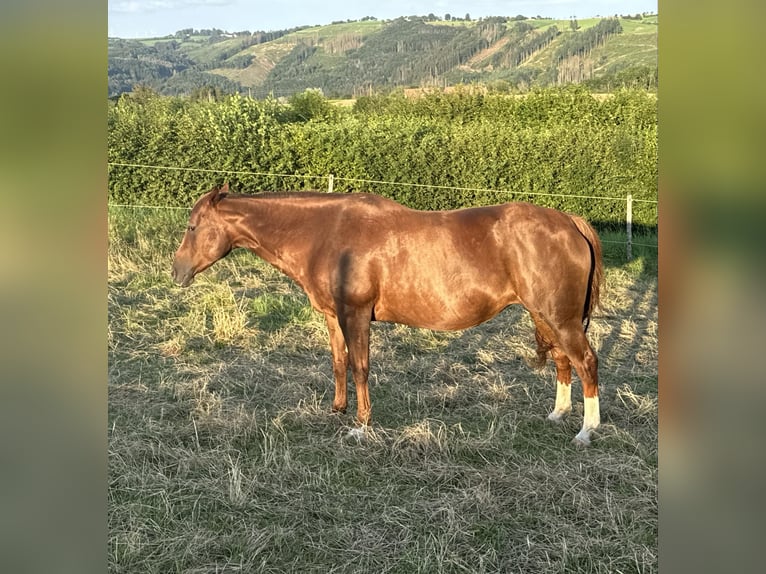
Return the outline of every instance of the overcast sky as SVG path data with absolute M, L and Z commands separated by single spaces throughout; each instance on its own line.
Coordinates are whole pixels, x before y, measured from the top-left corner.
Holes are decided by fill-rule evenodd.
M 462 18 L 467 14 L 473 19 L 485 16 L 541 16 L 558 18 L 606 16 L 617 14 L 632 14 L 644 12 L 657 12 L 657 0 L 366 0 L 108 0 L 108 35 L 112 37 L 131 38 L 165 36 L 185 28 L 204 29 L 215 28 L 231 32 L 241 31 L 278 30 L 307 25 L 321 25 L 340 20 L 357 20 L 367 16 L 389 19 L 401 16 L 434 14 L 442 18 L 446 14 Z

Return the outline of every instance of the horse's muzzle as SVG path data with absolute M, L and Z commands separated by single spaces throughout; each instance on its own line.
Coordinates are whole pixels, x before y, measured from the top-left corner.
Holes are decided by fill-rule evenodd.
M 173 280 L 182 287 L 187 287 L 192 283 L 195 275 L 190 266 L 182 264 L 178 260 L 174 260 L 171 273 Z

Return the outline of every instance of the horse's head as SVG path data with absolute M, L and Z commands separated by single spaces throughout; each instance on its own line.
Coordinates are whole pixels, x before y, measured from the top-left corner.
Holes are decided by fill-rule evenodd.
M 229 228 L 219 210 L 219 204 L 229 191 L 228 183 L 220 188 L 214 188 L 199 199 L 193 207 L 185 234 L 181 243 L 175 254 L 172 269 L 172 276 L 175 282 L 185 287 L 191 284 L 195 276 L 229 253 L 233 247 L 231 234 Z

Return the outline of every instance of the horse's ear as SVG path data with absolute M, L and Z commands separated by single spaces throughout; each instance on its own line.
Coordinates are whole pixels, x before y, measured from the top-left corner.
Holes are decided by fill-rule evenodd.
M 210 199 L 211 205 L 215 207 L 229 192 L 229 184 L 227 181 L 223 186 L 213 190 L 213 192 Z

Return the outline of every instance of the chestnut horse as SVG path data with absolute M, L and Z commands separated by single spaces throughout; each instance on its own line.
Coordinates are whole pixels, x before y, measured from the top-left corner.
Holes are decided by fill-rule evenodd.
M 598 301 L 603 272 L 600 241 L 593 228 L 580 217 L 525 203 L 516 203 L 434 212 L 412 210 L 380 196 L 361 193 L 343 194 L 297 192 L 230 195 L 227 184 L 207 193 L 194 204 L 183 240 L 173 259 L 172 277 L 179 285 L 188 286 L 195 276 L 238 247 L 247 248 L 294 280 L 304 289 L 313 307 L 325 315 L 331 346 L 335 388 L 332 410 L 344 412 L 347 407 L 347 373 L 349 367 L 356 387 L 357 419 L 363 425 L 370 424 L 371 410 L 368 388 L 370 322 L 384 321 L 437 330 L 462 330 L 489 320 L 510 304 L 523 304 L 535 322 L 538 363 L 542 367 L 550 351 L 557 370 L 556 403 L 548 418 L 556 423 L 571 411 L 571 369 L 573 365 L 583 385 L 584 423 L 574 442 L 588 446 L 592 431 L 600 425 L 597 358 L 586 337 L 587 324 Z

